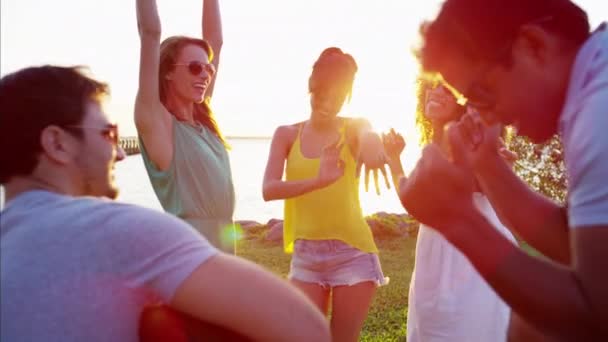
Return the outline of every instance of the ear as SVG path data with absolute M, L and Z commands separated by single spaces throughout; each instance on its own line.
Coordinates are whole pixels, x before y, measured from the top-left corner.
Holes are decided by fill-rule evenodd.
M 52 160 L 57 163 L 63 164 L 67 164 L 74 159 L 77 149 L 75 137 L 68 136 L 69 134 L 62 129 L 56 126 L 48 126 L 41 132 L 40 141 L 42 147 L 43 153 L 47 158 Z
M 520 28 L 519 33 L 513 44 L 512 51 L 514 58 L 531 62 L 541 66 L 551 62 L 552 58 L 555 54 L 555 50 L 557 47 L 557 42 L 556 37 L 537 25 L 525 25 Z

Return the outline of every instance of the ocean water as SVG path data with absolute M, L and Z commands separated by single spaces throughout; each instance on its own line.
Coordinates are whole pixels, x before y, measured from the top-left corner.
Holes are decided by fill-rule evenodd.
M 270 146 L 270 139 L 229 139 L 232 149 L 230 153 L 231 164 L 236 196 L 236 206 L 234 218 L 238 220 L 253 220 L 264 223 L 273 218 L 283 219 L 283 200 L 267 202 L 262 199 L 262 187 L 263 175 Z M 118 200 L 160 210 L 162 209 L 154 193 L 145 170 L 140 154 L 130 156 L 116 165 L 115 178 L 120 191 Z M 365 214 L 381 211 L 400 213 L 404 211 L 393 189 L 381 188 L 381 195 L 377 196 L 373 186 L 366 194 L 361 183 L 360 199 L 362 208 Z M 0 188 L 0 208 L 3 201 L 2 190 Z
M 270 144 L 270 139 L 230 139 L 229 142 L 233 149 L 229 152 L 236 196 L 235 220 L 255 220 L 259 222 L 265 222 L 271 218 L 281 218 L 283 205 L 282 201 L 265 202 L 262 197 L 262 183 L 267 154 Z M 141 155 L 137 154 L 128 157 L 116 165 L 116 182 L 120 189 L 120 194 L 118 200 L 161 210 L 162 209 L 154 193 L 145 170 Z

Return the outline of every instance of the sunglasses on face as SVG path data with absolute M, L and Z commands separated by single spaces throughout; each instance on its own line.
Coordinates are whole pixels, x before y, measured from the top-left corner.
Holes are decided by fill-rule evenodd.
M 189 72 L 194 76 L 198 76 L 202 73 L 203 69 L 211 78 L 215 75 L 216 71 L 215 66 L 211 63 L 203 63 L 195 61 L 191 61 L 193 62 L 185 63 L 177 63 L 173 65 L 178 66 L 185 66 L 187 67 Z
M 426 90 L 426 102 L 431 101 L 429 100 L 439 101 L 437 100 L 444 101 L 451 101 L 449 100 L 457 101 L 456 97 L 455 96 L 448 88 L 443 85 L 439 85 L 437 86 Z
M 467 104 L 477 109 L 484 110 L 492 110 L 496 105 L 496 95 L 488 87 L 484 86 L 482 80 L 486 78 L 489 72 L 496 67 L 510 60 L 512 53 L 512 49 L 516 38 L 514 38 L 505 44 L 497 51 L 499 51 L 488 66 L 480 72 L 476 79 L 463 94 L 467 99 Z M 526 25 L 542 25 L 554 19 L 554 16 L 545 16 L 526 23 Z
M 512 43 L 511 42 L 503 47 L 498 55 L 486 66 L 481 71 L 463 94 L 466 99 L 466 104 L 475 108 L 482 110 L 488 110 L 493 109 L 496 105 L 496 95 L 486 86 L 484 81 L 492 70 L 500 65 L 511 56 Z
M 119 142 L 119 135 L 118 128 L 117 124 L 109 124 L 104 127 L 83 126 L 79 125 L 71 125 L 64 126 L 62 127 L 70 129 L 89 130 L 96 130 L 103 137 L 114 145 L 118 146 Z
M 486 88 L 478 84 L 474 83 L 465 94 L 467 100 L 466 105 L 470 106 L 479 110 L 488 110 L 493 109 L 496 105 L 496 100 L 494 94 Z

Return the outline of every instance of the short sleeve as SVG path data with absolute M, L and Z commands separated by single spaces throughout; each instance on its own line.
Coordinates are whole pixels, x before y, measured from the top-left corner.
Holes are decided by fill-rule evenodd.
M 568 214 L 571 227 L 575 228 L 602 225 L 608 225 L 608 80 L 605 82 L 598 84 L 581 98 L 576 112 L 566 124 L 570 126 L 566 129 L 566 133 L 563 137 L 566 157 L 565 161 L 568 172 Z
M 117 255 L 112 256 L 123 266 L 127 266 L 123 270 L 131 286 L 136 287 L 144 286 L 149 288 L 159 295 L 163 301 L 171 301 L 176 290 L 191 273 L 202 264 L 218 253 L 217 249 L 211 245 L 208 241 L 185 222 L 173 216 L 152 210 L 133 206 L 124 206 L 121 214 L 114 218 L 112 226 L 116 228 L 115 245 L 113 249 Z

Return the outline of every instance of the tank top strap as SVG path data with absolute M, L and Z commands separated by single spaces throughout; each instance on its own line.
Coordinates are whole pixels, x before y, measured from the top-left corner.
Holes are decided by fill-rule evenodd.
M 302 131 L 306 121 L 297 124 L 298 128 L 296 137 L 293 142 L 290 150 L 293 151 L 296 146 L 297 154 L 301 154 L 300 150 Z M 342 144 L 346 142 L 346 130 L 348 123 L 348 119 L 341 119 L 341 121 L 338 130 L 339 135 L 338 144 Z M 346 144 L 344 144 L 343 147 L 344 148 Z
M 346 129 L 348 124 L 348 120 L 344 118 L 342 118 L 341 121 L 342 121 L 339 128 L 339 144 L 341 144 L 345 142 L 346 140 Z
M 301 137 L 303 129 L 305 122 L 302 122 L 298 124 L 297 125 L 298 128 L 296 137 L 294 140 L 292 144 L 292 149 L 294 149 L 294 147 L 297 147 L 297 152 L 301 154 L 300 149 L 301 141 Z
M 302 132 L 305 122 L 305 121 L 298 123 L 298 129 L 296 141 L 297 139 L 299 142 Z

